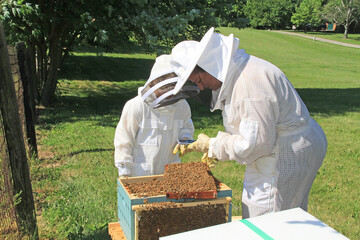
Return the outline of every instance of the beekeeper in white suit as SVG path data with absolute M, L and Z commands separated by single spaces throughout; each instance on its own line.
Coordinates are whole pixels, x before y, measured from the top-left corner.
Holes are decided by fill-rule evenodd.
M 199 93 L 198 87 L 192 83 L 183 85 L 174 96 L 174 88 L 178 80 L 178 78 L 171 67 L 169 55 L 162 55 L 156 59 L 149 78 L 145 85 L 138 89 L 138 95 L 126 103 L 122 111 L 120 120 L 116 128 L 114 141 L 115 151 L 115 165 L 118 169 L 118 173 L 120 177 L 140 176 L 160 174 L 164 172 L 166 163 L 167 164 L 180 162 L 179 156 L 171 154 L 179 139 L 193 139 L 194 127 L 191 118 L 191 113 L 189 105 L 184 98 L 190 97 Z
M 250 56 L 238 48 L 239 40 L 232 35 L 226 36 L 216 33 L 212 27 L 200 42 L 192 41 L 179 42 L 172 50 L 172 65 L 179 79 L 175 88 L 175 93 L 187 82 L 191 81 L 197 84 L 201 91 L 206 88 L 212 89 L 211 112 L 219 108 L 222 112 L 225 132 L 218 132 L 217 136 L 210 138 L 204 134 L 199 134 L 197 141 L 188 146 L 186 151 L 196 151 L 203 152 L 210 157 L 221 161 L 234 160 L 240 164 L 246 165 L 242 198 L 242 217 L 246 218 L 297 207 L 307 210 L 309 192 L 317 172 L 322 163 L 327 151 L 327 140 L 322 128 L 310 117 L 309 112 L 299 95 L 283 73 L 277 67 L 266 61 L 254 56 Z

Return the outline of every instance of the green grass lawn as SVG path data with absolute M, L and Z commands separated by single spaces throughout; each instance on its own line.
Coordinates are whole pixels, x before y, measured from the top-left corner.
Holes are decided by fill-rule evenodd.
M 116 177 L 117 173 L 113 159 L 113 140 L 115 129 L 125 102 L 137 94 L 137 88 L 144 84 L 155 58 L 155 55 L 135 54 L 105 54 L 101 56 L 91 53 L 76 53 L 67 59 L 60 80 L 57 103 L 51 108 L 46 109 L 41 113 L 37 127 L 38 141 L 41 157 L 32 162 L 31 169 L 35 197 L 37 204 L 40 233 L 42 239 L 109 239 L 107 232 L 107 223 L 117 221 Z M 227 35 L 233 32 L 240 40 L 240 48 L 245 48 L 248 53 L 270 61 L 284 71 L 305 102 L 312 116 L 323 128 L 328 138 L 328 153 L 315 181 L 309 198 L 309 212 L 322 221 L 351 239 L 360 239 L 360 191 L 358 186 L 360 182 L 360 50 L 310 40 L 269 31 L 241 30 L 230 28 L 220 28 L 221 32 Z M 241 203 L 242 183 L 245 167 L 232 162 L 221 162 L 213 170 L 214 175 L 233 189 L 233 203 L 237 209 L 233 207 L 233 215 L 241 215 Z M 202 132 L 214 137 L 217 132 L 223 130 L 221 112 L 212 113 L 203 105 L 190 101 L 196 134 Z M 202 154 L 191 153 L 182 158 L 184 162 L 199 161 Z

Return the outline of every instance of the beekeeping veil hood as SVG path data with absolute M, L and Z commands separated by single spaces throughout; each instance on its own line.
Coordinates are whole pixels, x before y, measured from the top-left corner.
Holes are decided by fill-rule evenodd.
M 162 55 L 157 57 L 150 74 L 150 77 L 141 90 L 140 93 L 142 100 L 152 108 L 156 108 L 172 104 L 182 99 L 196 96 L 200 91 L 198 87 L 194 84 L 190 82 L 183 84 L 177 93 L 175 93 L 174 89 L 179 79 L 179 78 L 174 71 L 170 63 L 171 55 Z
M 197 64 L 198 65 L 207 72 L 223 83 L 226 79 L 231 59 L 239 44 L 239 40 L 233 37 L 233 34 L 226 36 L 216 33 L 214 33 L 214 28 L 210 28 L 200 42 L 192 41 L 185 41 L 181 42 L 174 47 L 171 54 L 172 55 L 172 59 L 171 63 L 176 73 L 179 76 L 179 80 L 176 85 L 174 91 L 178 92 L 188 79 Z

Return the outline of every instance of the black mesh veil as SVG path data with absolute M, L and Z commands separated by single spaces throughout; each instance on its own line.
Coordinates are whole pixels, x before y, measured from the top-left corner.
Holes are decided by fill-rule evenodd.
M 158 60 L 155 63 L 150 77 L 146 83 L 141 91 L 141 96 L 143 101 L 153 108 L 156 108 L 164 106 L 175 103 L 180 100 L 186 98 L 195 97 L 200 91 L 196 84 L 195 84 L 190 81 L 186 81 L 186 82 L 178 93 L 174 95 L 174 89 L 176 84 L 178 80 L 178 76 L 174 73 L 170 67 L 170 63 L 165 62 L 164 60 L 168 60 L 163 57 L 162 61 Z M 162 56 L 168 56 L 167 54 Z M 161 65 L 161 67 L 158 66 Z

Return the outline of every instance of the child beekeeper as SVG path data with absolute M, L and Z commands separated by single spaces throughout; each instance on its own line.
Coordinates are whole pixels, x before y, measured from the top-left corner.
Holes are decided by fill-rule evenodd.
M 118 169 L 119 177 L 129 177 L 162 174 L 164 172 L 166 164 L 179 163 L 180 161 L 178 154 L 173 155 L 173 150 L 176 145 L 178 140 L 189 140 L 193 139 L 194 127 L 191 118 L 191 112 L 190 107 L 185 98 L 194 96 L 199 93 L 199 88 L 194 84 L 188 84 L 183 86 L 179 93 L 173 96 L 173 90 L 178 80 L 177 76 L 172 69 L 170 63 L 171 55 L 162 55 L 157 58 L 152 68 L 150 76 L 146 84 L 138 89 L 138 95 L 127 102 L 122 111 L 121 117 L 116 129 L 114 141 L 115 151 L 115 165 Z

